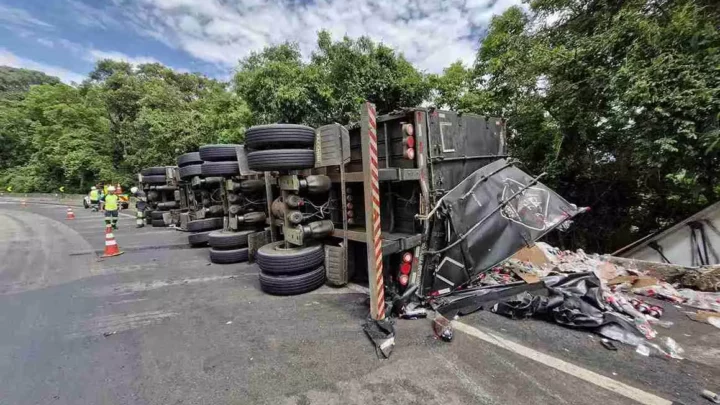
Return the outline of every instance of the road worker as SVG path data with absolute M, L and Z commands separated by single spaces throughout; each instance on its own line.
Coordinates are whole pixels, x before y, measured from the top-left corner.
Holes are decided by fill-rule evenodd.
M 140 228 L 144 227 L 145 223 L 145 212 L 147 205 L 146 194 L 141 190 L 134 186 L 135 187 L 131 187 L 131 195 L 136 198 L 135 208 L 136 206 L 136 228 Z
M 105 213 L 105 222 L 106 226 L 112 226 L 112 228 L 117 229 L 118 214 L 120 209 L 119 197 L 115 193 L 115 186 L 107 186 L 107 194 L 100 198 L 103 204 L 102 208 Z
M 90 204 L 92 208 L 92 211 L 97 212 L 98 210 L 100 198 L 100 192 L 97 188 L 96 186 L 92 186 L 89 195 L 90 200 Z

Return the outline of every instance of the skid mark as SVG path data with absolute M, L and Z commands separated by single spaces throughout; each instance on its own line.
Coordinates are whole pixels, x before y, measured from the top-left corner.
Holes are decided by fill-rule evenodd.
M 227 275 L 223 276 L 214 276 L 198 278 L 190 278 L 175 280 L 154 280 L 146 282 L 139 282 L 120 284 L 99 288 L 94 290 L 94 294 L 99 296 L 116 295 L 126 295 L 173 286 L 186 285 L 219 281 L 237 278 L 239 275 Z M 248 275 L 247 273 L 242 275 Z
M 179 315 L 174 312 L 154 311 L 126 314 L 116 314 L 96 317 L 81 323 L 76 327 L 76 331 L 67 336 L 73 338 L 88 336 L 97 336 L 110 335 L 159 323 L 167 319 Z

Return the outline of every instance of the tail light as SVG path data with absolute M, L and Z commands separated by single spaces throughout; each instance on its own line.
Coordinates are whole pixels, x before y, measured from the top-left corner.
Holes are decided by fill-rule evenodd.
M 402 128 L 403 134 L 403 141 L 404 149 L 403 154 L 404 158 L 410 160 L 414 160 L 415 156 L 415 152 L 414 149 L 415 145 L 414 130 L 412 124 L 403 124 Z
M 402 261 L 405 263 L 411 263 L 413 259 L 413 256 L 411 252 L 405 252 L 402 257 Z
M 351 201 L 352 201 L 352 189 L 351 187 L 347 187 L 345 191 L 346 191 L 346 201 L 348 201 L 346 205 L 348 223 L 351 223 L 351 219 L 354 217 L 354 213 L 353 209 L 354 207 Z
M 413 260 L 413 255 L 409 252 L 405 252 L 402 256 L 402 261 L 400 265 L 398 280 L 402 286 L 406 286 L 409 281 L 409 275 L 412 269 L 411 264 Z

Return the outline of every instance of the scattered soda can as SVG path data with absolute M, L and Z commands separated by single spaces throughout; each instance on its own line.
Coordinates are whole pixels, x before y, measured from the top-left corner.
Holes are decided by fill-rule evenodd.
M 662 317 L 663 313 L 663 308 L 658 306 L 651 306 L 649 309 L 649 310 L 648 314 L 656 318 L 658 318 Z

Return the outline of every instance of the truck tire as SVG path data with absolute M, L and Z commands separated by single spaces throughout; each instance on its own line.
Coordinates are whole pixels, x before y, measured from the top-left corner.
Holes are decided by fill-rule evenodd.
M 209 218 L 190 221 L 187 224 L 187 230 L 191 232 L 195 232 L 210 231 L 222 228 L 224 224 L 223 217 L 218 218 Z
M 160 211 L 152 211 L 149 216 L 150 218 L 154 220 L 158 219 L 162 219 L 163 217 L 164 212 Z
M 276 275 L 261 273 L 259 277 L 261 288 L 266 293 L 277 295 L 294 295 L 306 293 L 314 290 L 325 284 L 325 270 L 324 265 L 305 273 L 290 275 Z
M 183 167 L 179 167 L 179 175 L 181 179 L 188 179 L 193 177 L 202 175 L 202 164 L 193 164 Z
M 239 174 L 239 166 L 237 161 L 214 161 L 212 162 L 204 162 L 202 165 L 202 176 L 233 176 Z
M 147 200 L 148 202 L 152 202 L 157 201 L 159 197 L 159 193 L 156 191 L 152 190 L 147 192 Z
M 245 146 L 252 150 L 304 148 L 313 148 L 315 141 L 315 131 L 313 128 L 301 125 L 289 124 L 272 124 L 266 125 L 254 126 L 248 129 L 245 134 Z
M 247 154 L 248 165 L 250 169 L 258 171 L 295 170 L 313 168 L 315 163 L 315 159 L 314 150 L 292 149 L 275 149 L 273 150 L 264 150 L 251 152 Z
M 159 219 L 153 219 L 151 223 L 153 227 L 167 227 L 167 226 L 164 221 L 165 220 Z
M 248 248 L 235 249 L 229 250 L 218 250 L 211 248 L 209 253 L 210 261 L 217 264 L 227 264 L 243 262 L 248 260 Z
M 141 170 L 141 175 L 146 176 L 156 175 L 160 175 L 165 176 L 166 172 L 166 168 L 164 167 L 150 167 Z
M 285 241 L 279 241 L 262 246 L 255 254 L 256 260 L 261 270 L 268 274 L 287 274 L 298 273 L 316 268 L 324 263 L 324 249 L 322 244 L 313 242 L 304 247 L 285 247 Z
M 186 166 L 198 164 L 202 164 L 203 162 L 200 156 L 199 152 L 191 152 L 182 155 L 178 157 L 177 161 L 177 165 L 181 168 Z
M 208 240 L 209 234 L 213 231 L 203 232 L 193 233 L 188 235 L 188 240 L 189 244 L 193 247 L 199 247 L 208 245 Z
M 248 246 L 248 235 L 254 232 L 250 231 L 230 232 L 222 231 L 214 231 L 209 234 L 208 244 L 212 247 L 219 250 L 222 249 L 234 249 Z
M 150 184 L 164 184 L 168 181 L 166 177 L 163 173 L 163 175 L 143 175 L 142 179 L 143 183 Z
M 86 199 L 83 199 L 83 206 L 85 209 L 89 209 L 90 207 L 90 205 Z
M 222 144 L 214 144 L 209 145 L 204 145 L 199 148 L 199 155 L 201 159 L 205 162 L 210 161 L 237 161 L 237 157 L 236 146 L 239 145 L 231 144 L 224 145 Z

